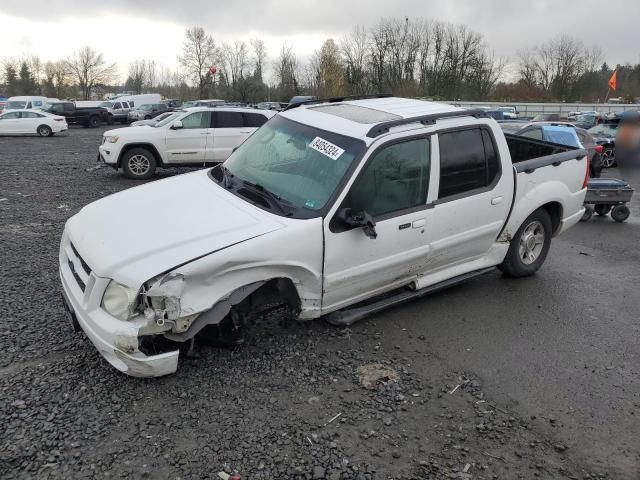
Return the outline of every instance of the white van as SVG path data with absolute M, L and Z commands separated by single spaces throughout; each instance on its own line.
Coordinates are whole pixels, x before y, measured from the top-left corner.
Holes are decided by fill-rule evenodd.
M 41 109 L 47 105 L 49 98 L 42 96 L 14 96 L 9 98 L 8 99 L 4 111 L 12 110 L 33 109 Z
M 121 101 L 128 102 L 131 109 L 139 107 L 143 105 L 150 104 L 156 104 L 161 103 L 161 94 L 141 94 L 137 95 L 126 95 L 118 96 L 117 99 L 111 101 Z

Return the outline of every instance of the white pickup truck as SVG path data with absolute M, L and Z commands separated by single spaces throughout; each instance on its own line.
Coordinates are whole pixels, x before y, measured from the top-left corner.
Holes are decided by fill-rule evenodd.
M 511 276 L 531 275 L 543 265 L 552 238 L 578 222 L 582 215 L 588 167 L 585 150 L 504 134 L 496 122 L 479 112 L 423 101 L 386 97 L 338 101 L 317 101 L 291 108 L 274 117 L 249 138 L 224 163 L 213 168 L 158 181 L 117 193 L 88 205 L 67 222 L 61 242 L 59 261 L 65 304 L 75 327 L 81 327 L 99 351 L 116 368 L 132 376 L 160 376 L 176 371 L 181 345 L 192 345 L 195 335 L 209 336 L 249 324 L 267 310 L 281 305 L 302 321 L 322 317 L 335 324 L 347 325 L 369 314 L 496 268 Z

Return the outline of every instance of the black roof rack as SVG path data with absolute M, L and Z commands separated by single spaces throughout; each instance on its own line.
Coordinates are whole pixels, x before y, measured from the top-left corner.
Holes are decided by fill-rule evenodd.
M 332 97 L 328 98 L 320 99 L 309 100 L 289 105 L 285 108 L 285 111 L 295 108 L 301 105 L 312 105 L 326 103 L 337 103 L 345 101 L 359 100 L 381 98 L 385 98 L 392 97 L 392 94 L 372 94 L 370 95 L 356 95 L 352 96 Z
M 390 128 L 397 126 L 409 124 L 418 122 L 424 125 L 434 124 L 437 120 L 450 118 L 471 116 L 477 118 L 484 118 L 488 117 L 487 112 L 477 109 L 472 110 L 466 110 L 437 113 L 382 122 L 372 127 L 367 133 L 367 137 L 374 138 L 388 132 Z

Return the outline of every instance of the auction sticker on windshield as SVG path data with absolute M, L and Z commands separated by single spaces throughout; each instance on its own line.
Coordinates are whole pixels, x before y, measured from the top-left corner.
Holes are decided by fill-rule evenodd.
M 334 160 L 338 160 L 339 157 L 344 153 L 344 149 L 341 148 L 319 137 L 315 137 L 309 145 L 309 147 L 313 149 Z

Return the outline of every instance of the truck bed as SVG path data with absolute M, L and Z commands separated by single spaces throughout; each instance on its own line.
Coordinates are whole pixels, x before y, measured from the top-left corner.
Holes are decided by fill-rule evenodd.
M 561 163 L 583 157 L 587 155 L 587 151 L 576 147 L 558 144 L 529 138 L 511 134 L 504 134 L 511 156 L 512 163 L 516 169 L 516 172 L 525 172 L 529 173 L 537 168 L 549 165 L 557 166 Z

